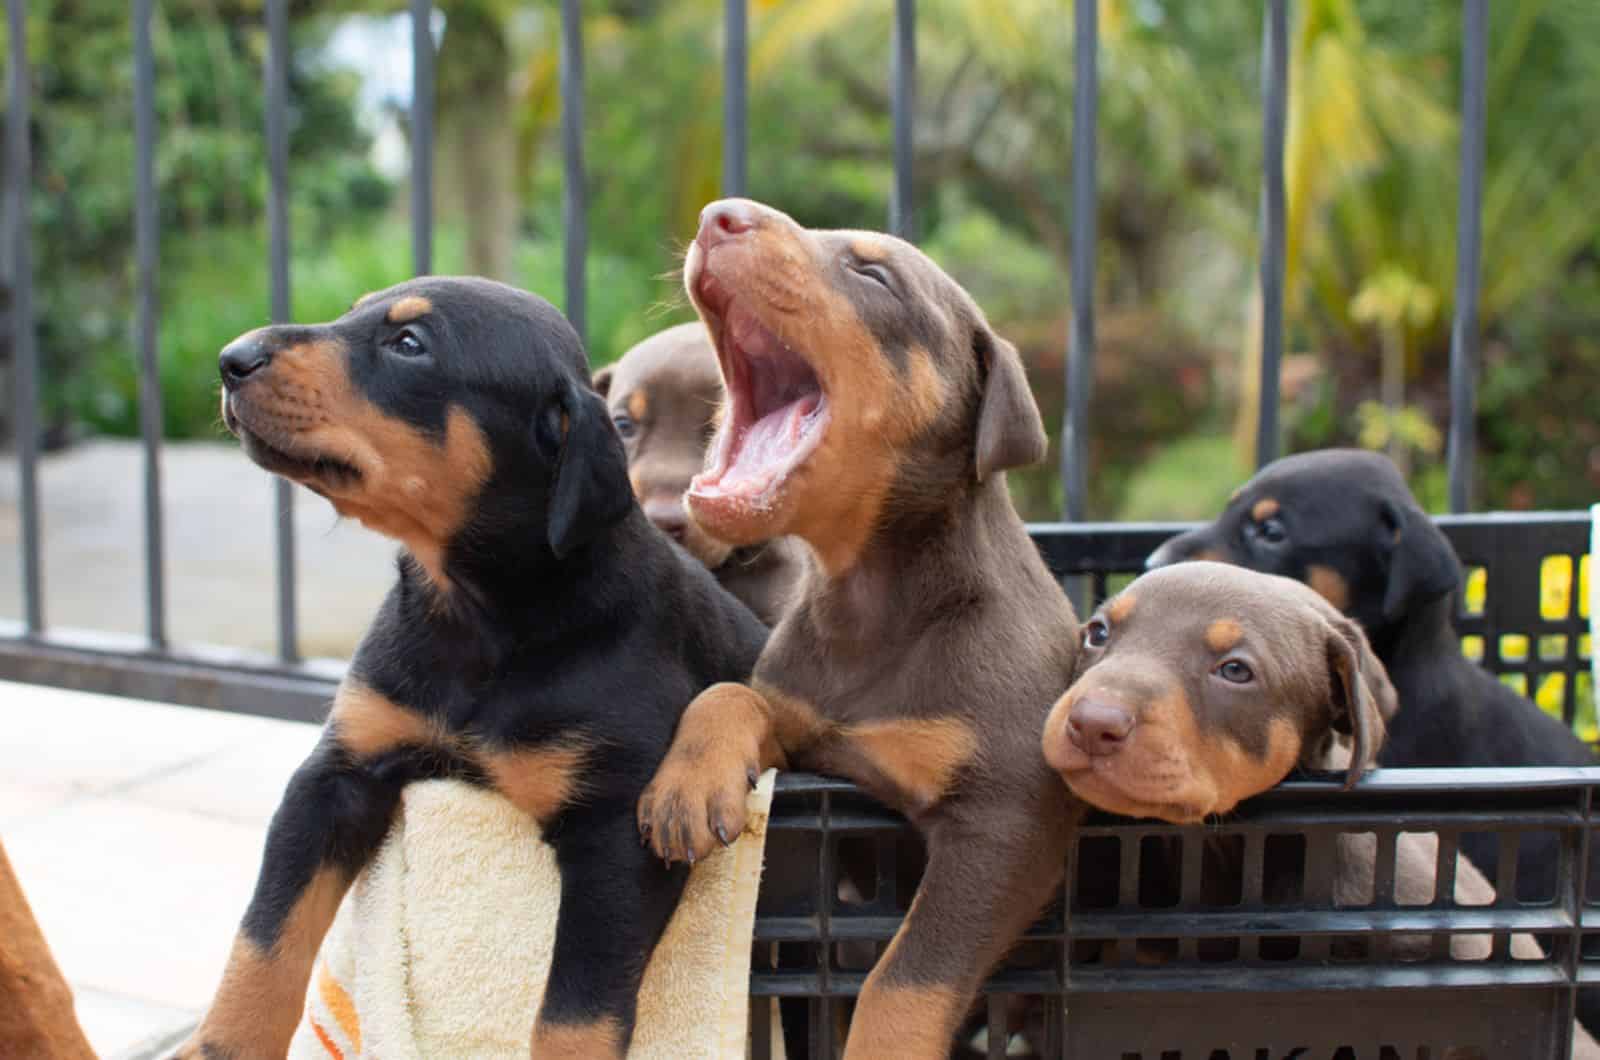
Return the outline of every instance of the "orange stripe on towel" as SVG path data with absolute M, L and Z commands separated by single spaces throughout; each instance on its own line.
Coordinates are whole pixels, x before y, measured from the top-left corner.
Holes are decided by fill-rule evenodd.
M 346 990 L 333 975 L 324 961 L 319 968 L 318 988 L 321 999 L 358 1056 L 362 1050 L 362 1042 L 360 1020 L 352 999 Z
M 323 1028 L 315 1019 L 311 1017 L 309 1021 L 312 1029 L 321 1043 L 334 1060 L 344 1060 L 342 1052 Z

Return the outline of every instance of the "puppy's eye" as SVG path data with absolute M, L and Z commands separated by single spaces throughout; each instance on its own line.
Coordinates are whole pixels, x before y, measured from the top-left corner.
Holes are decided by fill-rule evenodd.
M 612 421 L 619 435 L 624 439 L 630 439 L 638 432 L 638 426 L 635 420 L 626 413 L 619 412 L 613 416 Z
M 1236 684 L 1247 684 L 1254 680 L 1254 674 L 1250 667 L 1242 661 L 1237 659 L 1230 659 L 1223 662 L 1215 672 L 1226 681 Z
M 1088 648 L 1101 648 L 1109 641 L 1110 631 L 1105 622 L 1095 619 L 1090 622 L 1084 627 L 1083 636 L 1083 645 Z
M 884 266 L 870 262 L 852 263 L 851 269 L 858 274 L 875 282 L 886 290 L 892 290 L 889 272 Z
M 1271 544 L 1279 544 L 1287 539 L 1287 531 L 1281 520 L 1276 517 L 1270 517 L 1255 524 L 1256 534 L 1265 542 Z
M 415 357 L 420 356 L 426 352 L 423 342 L 417 332 L 411 328 L 405 328 L 395 335 L 389 342 L 390 348 L 401 355 L 407 357 Z

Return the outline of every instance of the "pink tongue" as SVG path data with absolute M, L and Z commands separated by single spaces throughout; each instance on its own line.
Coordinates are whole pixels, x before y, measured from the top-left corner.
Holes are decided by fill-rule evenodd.
M 777 409 L 747 428 L 741 441 L 737 446 L 733 461 L 720 480 L 724 491 L 755 495 L 765 490 L 782 468 L 801 438 L 805 416 L 816 409 L 817 399 L 813 394 Z

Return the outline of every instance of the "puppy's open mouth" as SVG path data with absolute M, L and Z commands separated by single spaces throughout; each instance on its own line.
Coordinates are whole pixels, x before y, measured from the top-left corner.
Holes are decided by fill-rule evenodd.
M 719 327 L 714 321 L 711 330 L 721 363 L 728 396 L 727 406 L 705 469 L 691 483 L 689 494 L 696 499 L 737 502 L 758 510 L 770 508 L 787 480 L 819 446 L 830 416 L 827 396 L 816 373 L 803 352 L 793 348 L 759 320 L 753 311 L 735 301 L 727 301 Z M 710 307 L 716 295 L 702 288 L 703 301 Z
M 350 463 L 327 455 L 303 452 L 292 437 L 267 425 L 260 426 L 247 422 L 232 399 L 224 399 L 223 416 L 226 427 L 240 439 L 244 451 L 251 460 L 264 469 L 301 483 L 318 492 L 328 489 L 350 486 L 360 481 L 361 471 Z

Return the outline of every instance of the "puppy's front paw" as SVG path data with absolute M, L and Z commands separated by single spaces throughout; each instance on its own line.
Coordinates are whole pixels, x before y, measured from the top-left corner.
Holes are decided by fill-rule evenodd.
M 725 846 L 737 839 L 746 825 L 746 795 L 760 777 L 756 762 L 706 748 L 689 748 L 674 748 L 640 798 L 637 816 L 642 840 L 650 844 L 657 855 L 670 863 L 681 860 L 692 864 L 708 855 L 718 844 Z

